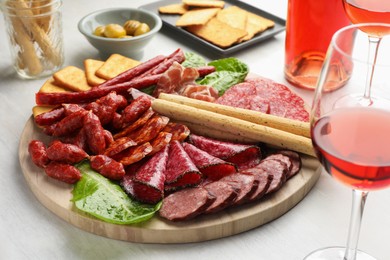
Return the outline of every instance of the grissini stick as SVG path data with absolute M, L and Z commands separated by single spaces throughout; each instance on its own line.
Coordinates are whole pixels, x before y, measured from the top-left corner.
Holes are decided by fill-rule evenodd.
M 155 99 L 152 103 L 152 107 L 155 111 L 172 119 L 184 122 L 196 123 L 207 128 L 211 128 L 252 139 L 259 142 L 263 142 L 280 148 L 289 149 L 309 155 L 314 156 L 315 155 L 312 145 L 311 139 L 306 137 L 294 134 L 288 132 L 236 118 L 205 110 L 161 99 Z
M 243 120 L 262 125 L 278 129 L 289 132 L 294 134 L 303 136 L 310 137 L 310 127 L 309 123 L 282 117 L 267 114 L 256 111 L 223 105 L 210 102 L 203 101 L 190 98 L 179 95 L 161 93 L 158 98 L 161 99 L 173 102 L 180 104 L 191 106 L 197 108 L 214 112 Z

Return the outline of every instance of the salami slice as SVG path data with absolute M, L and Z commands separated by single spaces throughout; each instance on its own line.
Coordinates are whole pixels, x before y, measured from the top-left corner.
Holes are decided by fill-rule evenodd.
M 125 150 L 130 147 L 135 146 L 137 145 L 137 141 L 136 143 L 132 138 L 128 137 L 122 137 L 110 143 L 109 147 L 104 151 L 104 154 L 110 157 L 111 157 Z
M 243 174 L 237 173 L 239 174 L 233 174 L 225 177 L 219 180 L 231 185 L 235 190 L 238 190 L 238 196 L 234 202 L 234 205 L 240 205 L 248 201 L 248 200 L 256 191 L 259 183 L 258 181 L 254 176 L 250 175 Z
M 302 165 L 302 161 L 300 156 L 297 152 L 289 150 L 280 150 L 279 153 L 283 154 L 289 157 L 292 163 L 292 167 L 291 171 L 287 175 L 287 179 L 291 178 L 292 177 L 297 174 L 300 170 Z
M 266 160 L 279 160 L 286 164 L 288 170 L 287 175 L 290 175 L 292 170 L 292 165 L 293 167 L 292 160 L 288 156 L 281 153 L 275 153 L 273 154 L 269 155 L 263 159 Z
M 188 220 L 193 218 L 201 214 L 215 201 L 216 197 L 212 195 L 205 189 L 201 187 L 195 187 L 193 188 L 186 188 L 171 194 L 163 199 L 162 205 L 159 211 L 160 216 L 169 220 L 174 221 Z
M 168 124 L 169 120 L 169 118 L 164 116 L 159 115 L 155 115 L 149 119 L 143 126 L 136 130 L 128 134 L 128 137 L 132 138 L 134 141 L 140 144 L 145 142 L 149 142 L 150 141 L 157 136 L 162 129 Z
M 253 167 L 259 163 L 261 158 L 261 151 L 259 147 L 255 145 L 241 144 L 217 140 L 192 134 L 190 136 L 190 142 L 200 149 L 205 151 L 214 156 L 223 160 L 236 164 L 240 168 L 249 168 Z
M 140 118 L 138 118 L 135 122 L 114 135 L 114 139 L 116 139 L 129 135 L 130 133 L 143 126 L 155 113 L 152 109 L 148 109 L 147 111 L 142 114 Z
M 237 172 L 237 169 L 235 165 L 213 156 L 206 152 L 189 143 L 183 143 L 183 147 L 195 165 L 205 177 L 209 178 L 213 180 L 217 180 L 223 177 Z
M 258 179 L 258 186 L 256 190 L 248 199 L 249 202 L 261 199 L 266 193 L 273 179 L 273 175 L 270 174 L 265 170 L 259 167 L 255 167 L 253 168 L 247 169 L 241 172 L 240 173 L 254 176 L 257 181 Z
M 182 188 L 189 186 L 193 186 L 200 183 L 202 175 L 182 146 L 179 141 L 174 141 L 170 143 L 169 154 L 169 159 L 167 164 L 166 177 L 166 190 Z
M 140 201 L 145 203 L 154 204 L 162 200 L 163 198 L 164 192 L 165 172 L 167 163 L 168 155 L 168 145 L 165 148 L 161 150 L 152 157 L 144 164 L 141 166 L 134 176 L 133 182 L 134 182 L 133 188 L 134 192 L 134 196 Z
M 216 200 L 206 209 L 204 213 L 206 214 L 215 213 L 220 211 L 228 207 L 233 204 L 233 202 L 237 199 L 238 195 L 238 191 L 231 185 L 225 182 L 221 181 L 216 181 L 212 182 L 207 184 L 208 185 L 203 186 L 209 193 L 213 194 L 216 198 Z
M 151 139 L 150 143 L 153 149 L 149 155 L 150 156 L 156 153 L 168 145 L 172 138 L 172 134 L 170 133 L 165 132 L 161 131 L 152 141 Z
M 133 123 L 144 113 L 151 107 L 151 100 L 146 95 L 142 95 L 135 99 L 123 110 L 122 115 L 122 122 L 123 126 L 128 126 L 128 125 Z
M 190 132 L 189 128 L 186 125 L 178 123 L 170 122 L 165 126 L 166 127 L 162 130 L 165 132 L 168 132 L 172 134 L 172 140 L 176 140 L 181 142 L 183 141 L 189 136 Z
M 141 160 L 146 156 L 152 151 L 152 147 L 149 142 L 147 142 L 133 147 L 131 147 L 113 156 L 113 158 L 121 163 L 126 166 L 132 164 Z
M 287 174 L 288 170 L 286 164 L 278 160 L 268 159 L 270 160 L 264 160 L 257 166 L 255 167 L 258 167 L 264 170 L 268 173 L 273 176 L 273 179 L 266 193 L 267 194 L 275 192 L 281 188 L 286 181 Z

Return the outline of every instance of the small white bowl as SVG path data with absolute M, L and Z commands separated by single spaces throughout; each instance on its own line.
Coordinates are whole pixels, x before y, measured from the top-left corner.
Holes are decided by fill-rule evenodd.
M 87 15 L 80 20 L 78 24 L 78 29 L 86 38 L 101 54 L 102 58 L 106 58 L 110 55 L 115 53 L 135 59 L 141 58 L 145 47 L 157 32 L 161 29 L 162 25 L 161 19 L 157 14 L 144 10 L 133 8 L 113 8 L 109 9 L 99 10 Z M 122 25 L 128 20 L 136 20 L 148 24 L 150 28 L 150 31 L 144 34 L 130 38 L 108 38 L 94 35 L 93 33 L 96 27 L 114 23 Z

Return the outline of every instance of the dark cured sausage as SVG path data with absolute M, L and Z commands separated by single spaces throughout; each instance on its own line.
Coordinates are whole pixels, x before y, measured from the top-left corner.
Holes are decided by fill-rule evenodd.
M 159 55 L 130 69 L 126 71 L 121 73 L 115 77 L 106 81 L 98 86 L 96 87 L 100 88 L 114 85 L 128 81 L 132 80 L 133 78 L 154 67 L 162 62 L 167 58 L 163 55 Z
M 270 185 L 273 179 L 273 176 L 263 169 L 259 167 L 255 167 L 239 172 L 242 174 L 246 174 L 254 176 L 257 181 L 258 179 L 258 186 L 255 192 L 248 198 L 248 202 L 258 200 L 264 196 L 269 188 Z
M 91 156 L 90 160 L 91 168 L 95 170 L 101 174 L 102 175 L 112 180 L 121 180 L 125 174 L 125 170 L 123 165 L 120 163 L 105 155 L 99 155 L 95 156 Z
M 97 155 L 99 154 L 103 154 L 106 148 L 105 134 L 102 126 L 98 117 L 91 111 L 90 111 L 85 115 L 84 120 L 84 126 L 83 126 L 86 136 L 86 138 L 89 149 L 92 153 L 93 154 Z
M 287 175 L 287 179 L 288 179 L 297 174 L 300 170 L 302 165 L 302 161 L 300 156 L 297 152 L 289 150 L 280 150 L 279 153 L 283 154 L 289 157 L 292 163 L 292 167 L 290 172 Z
M 192 134 L 191 134 L 189 138 L 190 142 L 200 149 L 205 151 L 214 156 L 226 161 L 231 162 L 235 164 L 240 168 L 250 168 L 254 166 L 260 162 L 261 156 L 261 151 L 259 147 L 255 145 L 241 144 L 233 143 L 231 142 L 221 141 Z
M 131 88 L 139 89 L 153 85 L 157 83 L 161 76 L 161 74 L 138 78 L 126 82 L 115 85 L 102 87 L 96 87 L 86 91 L 78 92 L 70 92 L 50 93 L 46 93 L 40 92 L 36 93 L 36 105 L 56 105 L 64 103 L 83 103 L 90 102 L 104 96 L 113 91 L 114 91 L 118 94 L 125 94 Z
M 44 143 L 38 140 L 33 140 L 31 141 L 30 142 L 28 148 L 29 153 L 34 164 L 38 166 L 39 167 L 44 168 L 50 161 L 50 160 L 47 155 L 47 152 L 46 147 Z
M 225 177 L 219 180 L 231 185 L 235 190 L 238 190 L 238 196 L 236 200 L 234 201 L 234 205 L 240 205 L 247 202 L 252 195 L 256 192 L 259 183 L 258 181 L 254 176 L 242 174 L 238 173 L 239 174 L 233 174 Z
M 282 162 L 279 160 L 274 160 L 271 159 L 267 160 L 263 160 L 260 164 L 256 166 L 261 168 L 271 175 L 273 175 L 273 179 L 266 193 L 267 194 L 275 192 L 280 189 L 285 182 L 286 182 L 287 174 L 288 170 L 286 164 Z
M 168 145 L 157 153 L 139 168 L 139 169 L 135 174 L 133 180 L 133 186 L 134 196 L 139 200 L 146 203 L 154 204 L 162 200 L 164 195 L 164 191 L 165 173 L 168 157 Z
M 188 220 L 193 218 L 202 213 L 215 201 L 216 197 L 211 194 L 205 189 L 201 187 L 196 187 L 194 188 L 187 188 L 171 194 L 164 199 L 160 210 L 159 211 L 160 216 L 169 220 L 173 221 Z
M 167 164 L 166 177 L 165 184 L 166 182 L 166 190 L 178 188 L 183 188 L 189 186 L 193 186 L 197 184 L 201 181 L 201 173 L 198 169 L 185 151 L 181 144 L 177 141 L 173 141 L 170 145 L 169 150 L 169 159 Z
M 88 157 L 88 155 L 84 150 L 77 146 L 76 145 L 63 143 L 62 142 L 58 140 L 54 140 L 47 149 L 47 155 L 50 160 L 66 163 L 70 164 L 74 164 L 79 162 Z
M 75 167 L 69 164 L 64 163 L 60 162 L 51 161 L 45 168 L 45 173 L 50 177 L 66 183 L 73 184 L 77 182 L 81 178 L 81 174 L 79 170 Z
M 183 143 L 184 149 L 190 157 L 196 166 L 205 177 L 213 180 L 217 180 L 223 177 L 237 172 L 237 169 L 235 165 L 213 156 L 189 143 Z

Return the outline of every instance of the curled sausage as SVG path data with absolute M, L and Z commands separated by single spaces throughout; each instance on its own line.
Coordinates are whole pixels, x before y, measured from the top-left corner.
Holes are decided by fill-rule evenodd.
M 63 143 L 58 140 L 54 140 L 47 149 L 47 155 L 50 160 L 67 163 L 70 164 L 75 164 L 88 157 L 88 154 L 82 149 L 76 145 L 67 143 Z
M 45 173 L 50 177 L 66 183 L 73 184 L 77 182 L 81 178 L 81 174 L 79 170 L 75 167 L 69 164 L 60 162 L 52 161 L 45 167 Z
M 106 146 L 105 133 L 103 128 L 98 117 L 91 111 L 90 111 L 85 115 L 84 120 L 84 128 L 89 149 L 93 154 L 103 154 L 105 150 Z
M 42 142 L 38 140 L 33 140 L 29 143 L 28 150 L 30 155 L 32 159 L 33 163 L 39 167 L 44 168 L 50 161 L 50 160 L 47 154 L 47 150 L 45 144 Z

